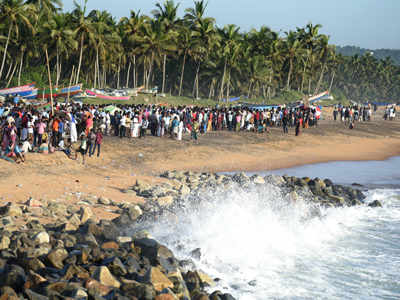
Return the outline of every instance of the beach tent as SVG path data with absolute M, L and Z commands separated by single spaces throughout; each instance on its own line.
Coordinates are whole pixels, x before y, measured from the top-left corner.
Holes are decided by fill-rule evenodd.
M 114 115 L 117 111 L 121 111 L 122 110 L 117 107 L 113 105 L 110 105 L 104 108 L 105 113 L 106 112 L 108 112 L 112 115 Z

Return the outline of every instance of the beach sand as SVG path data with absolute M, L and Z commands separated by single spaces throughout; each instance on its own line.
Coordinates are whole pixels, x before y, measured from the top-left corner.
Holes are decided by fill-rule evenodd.
M 126 202 L 137 203 L 144 200 L 134 194 L 125 192 L 139 179 L 152 183 L 165 181 L 157 176 L 163 171 L 175 169 L 189 171 L 246 171 L 271 170 L 313 163 L 343 160 L 381 160 L 394 156 L 400 155 L 400 121 L 388 121 L 379 120 L 363 123 L 357 123 L 355 129 L 351 130 L 341 122 L 321 121 L 318 128 L 304 129 L 300 137 L 295 137 L 293 127 L 289 131 L 289 135 L 283 135 L 281 128 L 273 128 L 269 134 L 260 134 L 244 132 L 234 133 L 225 131 L 209 133 L 200 137 L 197 144 L 193 143 L 188 135 L 184 137 L 184 141 L 178 142 L 168 138 L 147 137 L 143 139 L 120 139 L 116 137 L 106 137 L 103 146 L 100 158 L 87 156 L 87 165 L 82 165 L 81 160 L 75 161 L 68 159 L 64 154 L 59 152 L 50 155 L 28 154 L 26 163 L 17 165 L 0 159 L 0 205 L 10 202 L 22 204 L 30 197 L 36 199 L 61 201 L 73 205 L 78 205 L 83 198 L 104 196 L 117 202 Z M 99 218 L 109 219 L 116 216 L 111 206 L 109 210 L 93 209 Z

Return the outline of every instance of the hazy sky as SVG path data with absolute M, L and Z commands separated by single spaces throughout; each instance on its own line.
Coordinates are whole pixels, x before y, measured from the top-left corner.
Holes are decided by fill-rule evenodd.
M 330 35 L 332 43 L 339 45 L 354 45 L 369 49 L 386 48 L 393 48 L 400 49 L 400 0 L 276 0 L 272 1 L 264 0 L 209 0 L 206 15 L 215 18 L 219 26 L 227 24 L 235 24 L 246 30 L 259 27 L 265 25 L 277 31 L 285 31 L 306 25 L 308 22 L 323 24 L 322 33 Z M 117 19 L 124 16 L 129 16 L 131 10 L 141 10 L 142 13 L 150 15 L 157 2 L 163 3 L 165 0 L 88 0 L 88 9 L 106 10 L 113 14 Z M 193 0 L 175 0 L 175 3 L 180 3 L 180 15 L 184 15 L 184 9 L 193 6 Z M 65 10 L 71 10 L 73 6 L 73 0 L 63 0 Z M 79 4 L 84 0 L 76 0 Z

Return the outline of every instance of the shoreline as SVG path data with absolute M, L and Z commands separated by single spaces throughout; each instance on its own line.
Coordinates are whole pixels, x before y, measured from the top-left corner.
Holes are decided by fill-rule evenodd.
M 323 141 L 321 145 L 309 145 L 303 146 L 297 145 L 290 151 L 274 150 L 269 153 L 262 154 L 258 153 L 259 157 L 259 162 L 254 158 L 252 154 L 247 154 L 232 152 L 227 152 L 215 157 L 212 161 L 202 162 L 198 160 L 194 162 L 180 161 L 178 168 L 174 168 L 167 163 L 161 170 L 164 171 L 176 169 L 176 170 L 212 172 L 238 172 L 236 171 L 255 172 L 270 171 L 323 163 L 343 161 L 383 161 L 393 157 L 400 156 L 400 139 L 396 138 L 354 138 L 350 143 L 344 139 L 338 140 L 337 136 L 335 142 Z M 283 141 L 274 146 L 277 148 L 286 148 L 287 141 Z M 315 152 L 312 156 L 307 156 L 311 146 Z M 342 147 L 346 147 L 345 152 L 338 152 Z M 177 160 L 172 159 L 172 164 L 177 164 Z M 227 159 L 227 155 L 231 156 Z M 267 146 L 267 144 L 260 146 Z
M 84 197 L 103 196 L 118 202 L 140 203 L 143 199 L 124 191 L 134 185 L 137 179 L 152 184 L 165 182 L 159 175 L 164 172 L 173 170 L 216 173 L 246 171 L 250 172 L 269 171 L 311 164 L 338 161 L 358 161 L 381 160 L 400 155 L 400 122 L 386 123 L 382 121 L 359 124 L 356 130 L 351 131 L 341 124 L 325 121 L 319 127 L 306 130 L 298 138 L 292 133 L 284 136 L 279 128 L 272 128 L 270 134 L 259 135 L 254 133 L 242 132 L 238 133 L 222 132 L 211 133 L 200 137 L 198 144 L 194 144 L 187 135 L 181 143 L 168 138 L 121 139 L 113 137 L 106 137 L 100 158 L 95 157 L 87 158 L 87 163 L 84 167 L 80 162 L 69 160 L 61 151 L 50 155 L 28 154 L 26 163 L 18 165 L 0 159 L 0 205 L 8 202 L 23 203 L 30 197 L 37 199 L 49 199 L 75 205 Z M 100 210 L 95 212 L 106 219 L 115 216 L 110 212 Z

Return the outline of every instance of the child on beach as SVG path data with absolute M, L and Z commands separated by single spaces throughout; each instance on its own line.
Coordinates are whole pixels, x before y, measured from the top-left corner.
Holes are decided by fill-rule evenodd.
M 20 142 L 15 146 L 14 150 L 15 156 L 15 161 L 16 163 L 25 162 L 25 156 L 21 148 L 22 148 L 23 145 L 22 142 Z
M 80 147 L 76 150 L 75 159 L 76 161 L 77 157 L 77 153 L 81 153 L 82 157 L 82 164 L 85 164 L 85 157 L 87 150 L 87 139 L 85 133 L 82 133 L 80 137 L 81 143 L 80 142 Z

